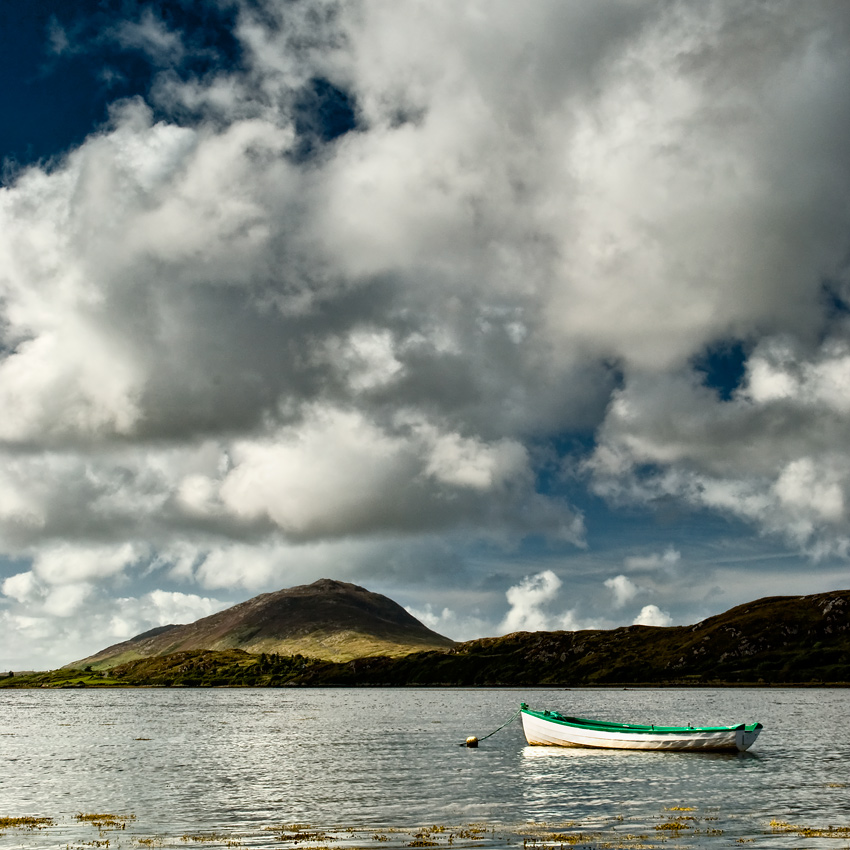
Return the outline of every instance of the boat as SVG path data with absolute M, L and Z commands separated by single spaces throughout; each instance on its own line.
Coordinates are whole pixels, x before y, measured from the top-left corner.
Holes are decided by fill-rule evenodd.
M 730 726 L 669 726 L 622 723 L 566 716 L 556 711 L 535 711 L 522 702 L 520 709 L 521 719 L 526 739 L 530 745 L 648 750 L 687 751 L 731 751 L 744 752 L 750 748 L 763 728 L 761 723 L 741 724 Z

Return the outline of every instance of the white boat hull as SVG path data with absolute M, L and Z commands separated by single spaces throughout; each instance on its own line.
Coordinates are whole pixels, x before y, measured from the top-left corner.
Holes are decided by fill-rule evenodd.
M 624 749 L 633 750 L 710 751 L 746 751 L 755 741 L 761 730 L 761 725 L 732 727 L 712 730 L 688 729 L 662 732 L 594 729 L 543 718 L 523 711 L 521 718 L 526 739 L 530 745 Z

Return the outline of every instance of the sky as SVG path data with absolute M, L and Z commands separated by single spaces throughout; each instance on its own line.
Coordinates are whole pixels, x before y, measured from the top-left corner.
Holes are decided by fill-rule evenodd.
M 0 13 L 0 670 L 52 669 L 161 624 L 189 622 L 264 592 L 334 577 L 388 595 L 439 632 L 459 640 L 522 630 L 689 624 L 763 596 L 813 593 L 850 587 L 850 8 L 837 0 L 535 0 L 531 2 L 422 0 L 167 0 L 7 0 Z

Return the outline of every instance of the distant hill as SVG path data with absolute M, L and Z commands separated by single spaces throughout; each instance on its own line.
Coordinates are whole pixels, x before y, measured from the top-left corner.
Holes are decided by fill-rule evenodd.
M 65 666 L 76 668 L 108 669 L 130 661 L 195 650 L 243 650 L 250 653 L 296 654 L 329 660 L 344 661 L 371 655 L 399 656 L 417 651 L 450 648 L 454 642 L 428 628 L 389 598 L 350 583 L 322 579 L 313 583 L 261 595 L 188 625 L 170 625 L 151 630 Z
M 364 658 L 347 665 L 320 664 L 309 667 L 294 680 L 303 685 L 402 684 L 437 685 L 541 685 L 545 686 L 763 684 L 850 684 L 850 591 L 835 591 L 803 597 L 769 597 L 741 605 L 691 626 L 667 627 L 631 626 L 608 630 L 525 632 L 464 642 L 444 652 L 419 654 L 398 659 Z
M 511 686 L 716 685 L 850 685 L 850 591 L 835 591 L 811 596 L 762 598 L 690 626 L 668 627 L 629 626 L 616 629 L 569 632 L 521 632 L 495 638 L 484 638 L 406 655 L 361 657 L 343 663 L 296 655 L 253 655 L 240 651 L 185 650 L 128 662 L 102 674 L 67 670 L 14 679 L 0 679 L 0 687 L 78 687 L 136 685 L 187 686 L 376 685 Z

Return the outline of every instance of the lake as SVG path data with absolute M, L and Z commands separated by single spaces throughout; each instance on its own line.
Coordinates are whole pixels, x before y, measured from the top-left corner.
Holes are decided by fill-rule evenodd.
M 847 847 L 850 843 L 850 692 L 838 689 L 368 689 L 177 689 L 0 691 L 0 846 L 12 848 L 244 847 L 248 848 L 545 847 Z M 471 749 L 461 745 L 469 735 L 485 736 L 510 719 L 521 701 L 578 715 L 634 722 L 702 725 L 760 721 L 766 726 L 751 752 L 740 754 L 651 753 L 527 747 L 518 719 Z

